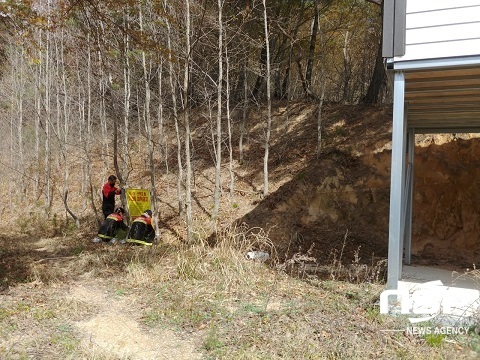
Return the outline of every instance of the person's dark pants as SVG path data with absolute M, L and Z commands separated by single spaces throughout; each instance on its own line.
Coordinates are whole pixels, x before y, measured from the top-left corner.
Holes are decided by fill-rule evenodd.
M 103 213 L 104 215 L 105 220 L 108 216 L 114 212 L 114 209 L 112 208 L 105 208 L 103 209 L 102 210 Z
M 156 232 L 153 231 L 149 232 L 146 236 L 146 241 L 152 243 L 155 237 L 155 233 Z

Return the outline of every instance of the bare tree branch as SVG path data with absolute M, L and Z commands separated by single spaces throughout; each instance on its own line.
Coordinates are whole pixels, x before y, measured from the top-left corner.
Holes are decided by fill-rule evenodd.
M 78 228 L 80 227 L 80 223 L 78 218 L 70 209 L 67 202 L 68 196 L 68 190 L 65 190 L 63 198 L 63 202 L 65 207 L 65 210 L 68 212 L 75 222 L 76 227 Z

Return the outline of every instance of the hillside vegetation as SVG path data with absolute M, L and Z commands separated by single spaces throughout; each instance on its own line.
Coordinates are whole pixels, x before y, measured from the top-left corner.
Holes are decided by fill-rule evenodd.
M 17 219 L 12 230 L 0 238 L 0 272 L 2 281 L 0 311 L 0 357 L 7 359 L 33 358 L 40 359 L 196 359 L 372 359 L 477 358 L 480 342 L 474 331 L 465 336 L 413 336 L 404 332 L 408 325 L 405 318 L 380 315 L 376 304 L 384 283 L 388 229 L 390 111 L 389 107 L 369 107 L 330 105 L 324 109 L 323 149 L 319 159 L 315 157 L 316 131 L 316 106 L 306 103 L 279 104 L 274 109 L 275 141 L 272 145 L 271 170 L 272 192 L 265 198 L 259 190 L 262 184 L 263 109 L 254 110 L 249 119 L 250 129 L 243 164 L 234 163 L 235 193 L 231 199 L 225 186 L 218 222 L 211 222 L 213 162 L 208 147 L 208 130 L 196 132 L 193 139 L 195 172 L 194 202 L 195 242 L 187 245 L 183 218 L 176 213 L 175 174 L 159 174 L 161 242 L 150 248 L 91 243 L 97 229 L 93 215 L 82 217 L 80 230 L 73 228 L 71 220 L 60 212 L 49 221 Z M 148 186 L 148 174 L 142 156 L 142 138 L 131 143 L 139 148 L 133 161 L 131 186 Z M 272 257 L 265 263 L 245 259 L 246 252 L 255 249 L 267 251 Z M 222 173 L 228 179 L 228 166 Z M 72 202 L 72 208 L 82 205 Z

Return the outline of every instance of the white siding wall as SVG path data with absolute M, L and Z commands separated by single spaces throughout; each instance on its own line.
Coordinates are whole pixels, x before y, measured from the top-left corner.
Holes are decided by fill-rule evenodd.
M 480 0 L 407 0 L 406 31 L 406 52 L 404 56 L 394 58 L 395 62 L 400 61 L 474 55 L 480 55 Z

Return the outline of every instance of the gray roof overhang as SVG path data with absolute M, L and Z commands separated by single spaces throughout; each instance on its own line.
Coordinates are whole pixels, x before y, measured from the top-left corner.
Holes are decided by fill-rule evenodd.
M 405 99 L 408 127 L 415 128 L 415 133 L 480 133 L 480 56 L 465 57 L 394 62 L 387 59 L 387 69 L 399 71 L 403 71 L 405 76 Z

